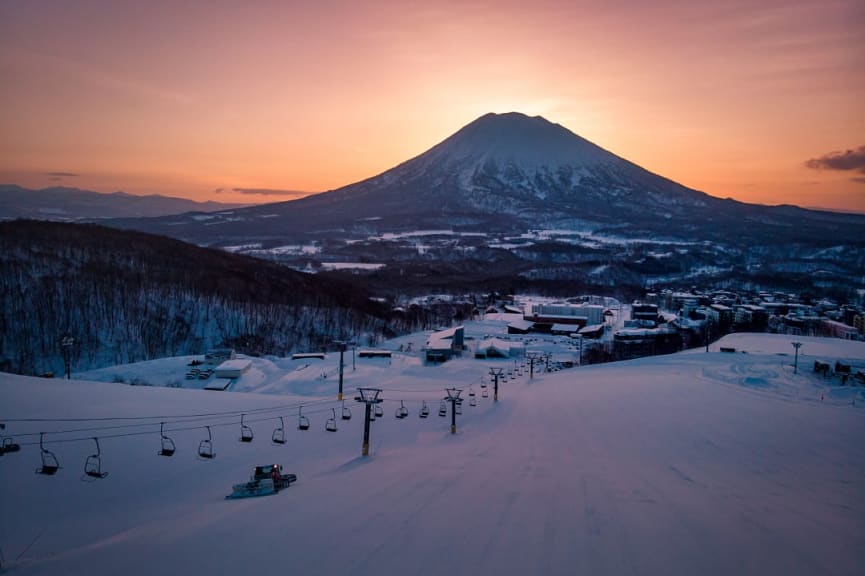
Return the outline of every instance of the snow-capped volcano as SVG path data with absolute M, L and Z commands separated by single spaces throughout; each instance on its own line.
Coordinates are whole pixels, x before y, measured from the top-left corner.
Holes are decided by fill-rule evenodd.
M 617 285 L 688 279 L 711 273 L 717 279 L 746 279 L 753 275 L 790 281 L 790 271 L 828 275 L 826 282 L 840 284 L 859 277 L 865 257 L 861 231 L 865 228 L 865 216 L 806 210 L 792 206 L 765 206 L 718 198 L 686 187 L 632 163 L 543 118 L 511 113 L 483 115 L 425 152 L 369 179 L 334 190 L 292 201 L 208 214 L 190 214 L 165 218 L 113 221 L 113 225 L 146 230 L 202 244 L 230 247 L 254 245 L 257 256 L 273 249 L 277 258 L 305 268 L 327 262 L 373 262 L 392 267 L 398 282 L 407 265 L 418 265 L 417 276 L 485 278 L 523 276 L 535 279 L 584 279 Z M 442 237 L 420 244 L 400 239 L 420 231 L 443 231 L 459 237 Z M 540 231 L 555 231 L 568 239 L 524 240 Z M 429 272 L 431 262 L 447 262 L 454 269 Z M 308 258 L 303 246 L 315 248 L 317 258 Z M 299 258 L 285 256 L 288 249 L 299 253 Z M 679 246 L 674 253 L 668 249 L 671 242 Z M 629 242 L 639 248 L 622 250 Z
M 561 126 L 538 116 L 531 117 L 518 113 L 484 115 L 424 153 L 370 179 L 333 191 L 306 198 L 285 206 L 305 212 L 304 222 L 326 218 L 329 222 L 344 220 L 343 215 L 366 222 L 371 218 L 379 219 L 379 225 L 403 228 L 409 215 L 414 223 L 421 221 L 430 226 L 464 226 L 481 225 L 486 229 L 514 230 L 537 224 L 560 226 L 575 220 L 610 223 L 620 220 L 623 213 L 644 217 L 649 206 L 662 217 L 683 216 L 687 208 L 705 206 L 714 199 L 651 173 L 593 144 Z
M 117 222 L 122 225 L 207 243 L 233 238 L 300 238 L 337 231 L 349 234 L 431 228 L 510 232 L 547 227 L 565 228 L 589 225 L 615 228 L 619 234 L 659 235 L 694 240 L 718 240 L 726 236 L 752 244 L 766 233 L 754 228 L 754 222 L 785 230 L 796 225 L 797 234 L 825 239 L 825 224 L 834 219 L 865 223 L 865 218 L 808 211 L 790 207 L 770 207 L 725 200 L 685 187 L 644 169 L 543 118 L 514 113 L 484 115 L 425 152 L 389 170 L 357 183 L 297 200 L 240 209 L 206 218 L 191 216 Z

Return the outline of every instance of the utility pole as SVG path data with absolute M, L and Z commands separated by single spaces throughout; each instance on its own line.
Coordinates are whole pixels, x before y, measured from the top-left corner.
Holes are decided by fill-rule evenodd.
M 710 352 L 709 351 L 709 347 L 711 334 L 712 320 L 711 318 L 707 318 L 706 325 L 706 332 L 705 341 L 706 353 Z
M 71 378 L 71 354 L 75 341 L 73 337 L 67 333 L 67 334 L 62 337 L 60 343 L 63 355 L 67 380 Z
M 361 395 L 355 398 L 356 401 L 365 403 L 365 410 L 364 433 L 362 451 L 362 456 L 368 456 L 369 452 L 369 447 L 370 425 L 373 404 L 380 404 L 383 400 L 379 396 L 382 390 L 377 388 L 357 388 Z
M 335 343 L 338 347 L 339 353 L 340 351 L 339 369 L 338 399 L 339 401 L 343 400 L 343 375 L 344 369 L 343 356 L 346 349 L 346 345 L 345 341 L 335 341 Z
M 503 374 L 503 368 L 491 368 L 489 373 L 494 380 L 494 401 L 497 401 L 498 393 L 498 387 L 499 379 Z
M 451 429 L 451 433 L 454 434 L 456 433 L 456 407 L 458 402 L 461 402 L 460 397 L 459 399 L 462 389 L 450 388 L 446 390 L 448 397 L 445 399 L 451 401 L 451 412 L 452 416 Z
M 582 335 L 580 335 L 579 342 L 579 357 L 578 366 L 582 366 L 583 359 L 583 355 L 584 339 Z
M 794 363 L 794 374 L 797 374 L 798 360 L 798 356 L 799 350 L 802 345 L 802 342 L 792 342 L 792 346 L 793 346 L 795 350 Z

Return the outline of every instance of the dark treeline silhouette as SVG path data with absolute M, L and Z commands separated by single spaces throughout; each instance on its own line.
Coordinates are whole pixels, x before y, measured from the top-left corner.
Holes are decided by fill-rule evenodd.
M 60 341 L 67 333 L 76 340 L 71 352 L 74 369 L 79 370 L 177 355 L 201 354 L 211 347 L 230 346 L 243 353 L 280 355 L 299 350 L 325 349 L 336 339 L 356 338 L 371 342 L 405 331 L 445 323 L 450 319 L 438 315 L 393 313 L 389 305 L 371 298 L 363 289 L 333 278 L 325 279 L 295 271 L 275 263 L 205 248 L 154 235 L 89 225 L 20 220 L 0 224 L 0 370 L 26 374 L 63 373 L 64 364 Z

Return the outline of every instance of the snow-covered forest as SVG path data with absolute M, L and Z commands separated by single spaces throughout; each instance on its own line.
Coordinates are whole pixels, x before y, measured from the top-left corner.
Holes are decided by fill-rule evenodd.
M 77 370 L 170 356 L 204 353 L 208 348 L 227 346 L 246 353 L 284 355 L 292 351 L 322 349 L 336 339 L 359 338 L 366 343 L 412 329 L 419 329 L 449 321 L 455 311 L 408 309 L 394 315 L 385 304 L 369 298 L 364 291 L 344 282 L 298 273 L 275 263 L 203 248 L 165 238 L 86 225 L 20 221 L 0 223 L 0 370 L 24 374 L 63 373 L 64 363 L 60 342 L 65 334 L 75 338 L 70 360 Z

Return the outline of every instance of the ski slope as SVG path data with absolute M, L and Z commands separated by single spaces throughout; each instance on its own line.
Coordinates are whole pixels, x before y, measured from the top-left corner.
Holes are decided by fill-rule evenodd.
M 499 403 L 482 397 L 480 383 L 491 366 L 507 367 L 513 362 L 465 358 L 425 367 L 406 358 L 372 360 L 344 374 L 348 399 L 358 385 L 384 387 L 384 416 L 371 424 L 371 455 L 362 459 L 362 407 L 351 400 L 352 420 L 340 420 L 333 376 L 319 380 L 319 389 L 299 380 L 300 393 L 292 393 L 291 371 L 282 373 L 276 362 L 255 379 L 263 393 L 201 391 L 0 375 L 0 417 L 23 450 L 0 457 L 0 541 L 6 570 L 14 575 L 81 574 L 249 574 L 275 571 L 308 574 L 861 574 L 865 569 L 865 388 L 829 386 L 810 372 L 811 357 L 801 355 L 798 374 L 793 374 L 792 358 L 766 346 L 766 352 L 681 354 L 518 377 L 500 384 Z M 253 464 L 279 463 L 299 481 L 275 496 L 225 501 L 232 484 L 246 479 Z M 473 385 L 478 406 L 464 404 L 455 435 L 436 411 L 445 387 Z M 80 431 L 45 436 L 63 467 L 53 478 L 33 474 L 40 463 L 38 437 L 21 434 L 76 429 Z M 172 458 L 159 457 L 159 421 L 204 414 L 200 418 L 169 426 L 178 451 Z M 99 436 L 105 480 L 81 482 L 85 458 L 95 450 L 91 436 Z M 158 416 L 135 429 L 143 421 L 20 422 L 28 418 L 112 418 Z M 204 462 L 194 455 L 210 424 L 216 458 Z M 865 344 L 838 350 L 837 358 L 865 364 Z M 287 443 L 279 447 L 269 441 L 279 415 L 285 420 Z M 239 443 L 241 411 L 256 435 L 252 443 Z M 312 425 L 308 432 L 297 431 L 297 406 L 303 403 Z M 336 407 L 338 432 L 324 431 L 331 408 Z M 423 398 L 431 402 L 429 419 L 419 419 L 417 411 Z M 411 414 L 403 421 L 393 416 L 403 399 Z M 805 352 L 834 342 L 805 340 Z

